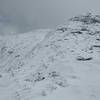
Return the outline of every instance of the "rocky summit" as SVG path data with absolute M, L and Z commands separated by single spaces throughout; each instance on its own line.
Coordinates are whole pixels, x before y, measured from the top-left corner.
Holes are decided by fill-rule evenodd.
M 49 29 L 32 31 L 27 33 L 7 36 L 0 36 L 0 97 L 4 100 L 55 100 L 56 97 L 59 100 L 99 100 L 100 98 L 100 63 L 100 15 L 90 14 L 92 13 L 88 13 L 86 14 L 80 15 L 72 18 L 68 20 L 68 25 L 61 26 L 54 30 Z

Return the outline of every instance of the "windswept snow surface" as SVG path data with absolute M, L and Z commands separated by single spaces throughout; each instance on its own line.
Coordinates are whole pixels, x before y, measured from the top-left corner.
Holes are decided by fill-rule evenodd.
M 100 16 L 98 15 L 94 15 L 89 13 L 84 15 L 83 15 L 72 18 L 69 20 L 69 24 L 58 28 L 55 30 L 38 30 L 23 34 L 0 37 L 0 100 L 100 100 Z

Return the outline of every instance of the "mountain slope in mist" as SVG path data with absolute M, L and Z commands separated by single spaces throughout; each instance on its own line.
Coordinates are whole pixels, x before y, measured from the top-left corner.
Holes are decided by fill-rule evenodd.
M 100 98 L 100 77 L 99 79 L 100 73 L 100 67 L 99 69 L 100 64 L 99 59 L 100 61 L 100 16 L 98 15 L 94 15 L 89 13 L 84 15 L 83 15 L 72 18 L 69 20 L 69 24 L 58 28 L 55 30 L 40 30 L 23 34 L 19 35 L 14 35 L 10 36 L 0 37 L 0 88 L 0 92 L 2 100 L 52 100 L 50 99 L 59 100 L 67 100 L 65 99 L 72 100 L 99 100 Z

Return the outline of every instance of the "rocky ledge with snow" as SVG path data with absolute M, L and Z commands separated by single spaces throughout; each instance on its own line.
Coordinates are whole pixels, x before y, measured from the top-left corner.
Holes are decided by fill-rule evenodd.
M 65 99 L 72 100 L 99 100 L 100 98 L 100 66 L 100 15 L 96 15 L 89 13 L 87 14 L 81 15 L 70 19 L 68 25 L 65 25 L 60 27 L 55 30 L 39 30 L 23 34 L 17 35 L 6 36 L 0 37 L 0 97 L 4 100 L 47 100 L 51 99 L 56 100 L 67 100 Z

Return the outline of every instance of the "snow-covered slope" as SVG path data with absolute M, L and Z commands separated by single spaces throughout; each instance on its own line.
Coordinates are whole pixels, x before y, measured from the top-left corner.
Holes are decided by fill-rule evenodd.
M 53 30 L 40 30 L 23 34 L 19 35 L 14 35 L 10 36 L 0 37 L 0 88 L 0 92 L 2 100 L 52 100 L 50 99 L 57 100 L 99 100 L 100 98 L 100 77 L 99 79 L 100 73 L 100 38 L 100 16 L 98 15 L 94 15 L 89 13 L 84 15 L 83 15 L 72 18 L 69 20 L 69 24 L 58 28 L 59 29 Z

